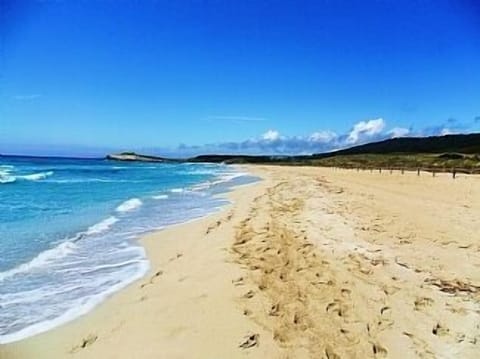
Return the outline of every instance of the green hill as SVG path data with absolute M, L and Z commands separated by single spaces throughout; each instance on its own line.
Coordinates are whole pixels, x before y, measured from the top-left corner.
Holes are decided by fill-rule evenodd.
M 452 135 L 425 137 L 410 137 L 390 139 L 378 142 L 370 143 L 345 149 L 327 153 L 313 155 L 314 158 L 323 158 L 342 155 L 371 154 L 414 153 L 451 153 L 474 154 L 480 154 L 480 134 L 460 134 L 458 135 Z
M 403 168 L 408 169 L 419 168 L 445 170 L 449 170 L 453 168 L 462 169 L 469 171 L 480 171 L 480 134 L 464 134 L 460 135 L 452 135 L 425 137 L 411 137 L 390 139 L 362 145 L 327 153 L 299 156 L 292 156 L 218 155 L 214 154 L 197 156 L 188 159 L 180 160 L 141 155 L 134 153 L 126 153 L 106 156 L 110 159 L 124 161 L 195 162 L 203 162 L 237 164 L 266 164 L 289 165 L 332 166 L 338 167 L 385 168 Z

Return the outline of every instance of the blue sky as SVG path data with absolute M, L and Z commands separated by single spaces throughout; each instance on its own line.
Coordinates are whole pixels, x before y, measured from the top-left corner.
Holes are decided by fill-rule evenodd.
M 114 150 L 134 149 L 167 154 L 188 154 L 204 152 L 294 153 L 318 152 L 393 136 L 480 131 L 480 5 L 475 0 L 361 1 L 95 1 L 7 1 L 0 10 L 1 59 L 0 64 L 0 153 L 95 155 Z

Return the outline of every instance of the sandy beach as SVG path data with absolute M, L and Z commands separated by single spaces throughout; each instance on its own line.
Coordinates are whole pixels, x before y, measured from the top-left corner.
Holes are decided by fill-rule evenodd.
M 326 168 L 249 166 L 246 171 L 262 177 L 261 182 L 237 188 L 227 196 L 233 203 L 217 214 L 151 234 L 142 239 L 152 266 L 147 276 L 111 297 L 92 312 L 75 321 L 40 335 L 0 347 L 0 359 L 85 358 L 466 358 L 477 358 L 480 354 L 480 177 L 459 175 L 454 181 L 449 175 L 421 173 L 374 173 Z

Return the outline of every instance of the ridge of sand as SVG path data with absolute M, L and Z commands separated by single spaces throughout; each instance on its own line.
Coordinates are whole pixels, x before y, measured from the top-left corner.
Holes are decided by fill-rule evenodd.
M 113 297 L 90 314 L 72 323 L 42 335 L 0 348 L 0 358 L 292 358 L 477 358 L 480 352 L 480 178 L 475 176 L 453 179 L 444 175 L 418 177 L 414 174 L 383 174 L 305 167 L 257 167 L 247 168 L 265 179 L 261 183 L 238 188 L 228 196 L 234 201 L 222 213 L 153 234 L 142 240 L 152 264 L 149 276 Z

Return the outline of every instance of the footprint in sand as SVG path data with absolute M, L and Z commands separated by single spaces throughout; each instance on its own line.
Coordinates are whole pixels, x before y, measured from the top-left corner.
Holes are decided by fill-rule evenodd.
M 171 262 L 182 257 L 183 255 L 183 253 L 177 253 L 176 256 L 169 259 L 169 262 Z
M 341 359 L 341 357 L 333 351 L 333 350 L 329 345 L 325 350 L 325 355 L 327 359 Z
M 280 305 L 281 304 L 277 303 L 273 305 L 272 306 L 268 314 L 271 316 L 278 316 L 280 313 Z
M 244 341 L 239 345 L 240 348 L 245 349 L 251 348 L 259 345 L 259 334 L 250 334 L 244 337 Z
M 361 267 L 361 265 L 358 269 L 359 272 L 365 275 L 371 275 L 373 273 L 372 269 L 365 267 Z
M 391 312 L 391 307 L 387 306 L 385 306 L 381 308 L 380 313 L 382 315 L 389 315 Z
M 246 316 L 250 316 L 252 313 L 252 311 L 248 309 L 244 309 L 243 314 L 244 315 Z
M 327 313 L 337 313 L 337 315 L 341 317 L 345 315 L 346 311 L 346 306 L 342 304 L 338 301 L 336 301 L 328 304 L 325 309 Z
M 232 280 L 232 282 L 234 285 L 235 286 L 240 286 L 246 284 L 244 283 L 244 279 L 243 277 L 239 277 L 239 278 Z
M 380 264 L 382 265 L 386 265 L 387 263 L 387 261 L 386 260 L 382 258 L 377 258 L 379 259 L 373 259 L 369 262 L 374 266 L 376 266 Z
M 93 344 L 98 338 L 99 337 L 95 334 L 91 334 L 84 338 L 83 337 L 81 344 L 78 345 L 73 348 L 72 347 L 71 353 L 73 353 L 85 348 Z
M 387 357 L 388 352 L 387 349 L 382 346 L 378 344 L 373 344 L 372 347 L 373 353 L 375 358 L 383 358 Z
M 293 324 L 298 325 L 302 323 L 303 319 L 303 315 L 299 313 L 294 313 L 293 320 L 292 319 Z
M 420 297 L 416 299 L 414 303 L 415 310 L 418 311 L 430 306 L 434 303 L 434 300 L 430 298 L 426 297 Z
M 345 298 L 350 298 L 351 292 L 351 290 L 346 288 L 342 288 L 341 291 L 342 296 Z
M 213 226 L 209 226 L 205 232 L 206 236 L 207 235 L 215 228 Z
M 162 275 L 164 271 L 160 270 L 158 271 L 151 277 L 149 282 L 145 283 L 144 283 L 139 287 L 142 288 L 146 287 L 146 286 L 154 283 L 155 279 L 156 278 Z
M 433 327 L 432 331 L 432 335 L 433 334 L 437 336 L 444 336 L 448 335 L 449 331 L 449 329 L 444 326 L 443 326 L 438 323 Z
M 398 287 L 394 286 L 382 285 L 381 288 L 386 295 L 392 295 L 399 291 L 401 289 Z
M 250 290 L 242 296 L 245 298 L 250 299 L 254 297 L 255 293 L 253 290 Z

